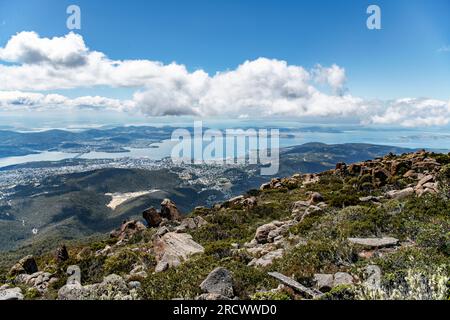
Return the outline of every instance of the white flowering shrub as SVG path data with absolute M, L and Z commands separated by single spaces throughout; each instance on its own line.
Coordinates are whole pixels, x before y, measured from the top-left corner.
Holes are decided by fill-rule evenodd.
M 408 270 L 407 274 L 404 278 L 404 281 L 399 281 L 393 284 L 388 287 L 384 286 L 379 287 L 367 286 L 362 285 L 361 287 L 356 290 L 356 299 L 367 300 L 445 300 L 449 298 L 449 289 L 448 285 L 450 278 L 444 267 L 441 267 L 433 272 L 413 269 Z

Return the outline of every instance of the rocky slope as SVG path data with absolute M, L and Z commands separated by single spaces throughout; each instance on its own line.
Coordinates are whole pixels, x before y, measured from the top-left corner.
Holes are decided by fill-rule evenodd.
M 450 251 L 450 155 L 429 153 L 421 151 L 397 156 L 392 154 L 373 160 L 353 164 L 337 163 L 336 169 L 318 174 L 296 174 L 291 177 L 272 180 L 259 189 L 209 208 L 199 207 L 186 217 L 181 215 L 175 203 L 164 199 L 160 210 L 151 207 L 143 212 L 143 221 L 124 221 L 121 227 L 100 241 L 61 245 L 57 252 L 25 257 L 0 276 L 0 299 L 302 299 L 449 299 Z

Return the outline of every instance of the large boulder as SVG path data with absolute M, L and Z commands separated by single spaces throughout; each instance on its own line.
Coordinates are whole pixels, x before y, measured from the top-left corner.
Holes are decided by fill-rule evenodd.
M 146 228 L 142 222 L 135 220 L 132 220 L 128 221 L 124 221 L 119 229 L 113 231 L 110 235 L 115 238 L 116 237 L 121 241 L 130 239 L 133 236 L 137 233 L 141 232 L 146 229 Z
M 383 168 L 377 168 L 373 170 L 373 178 L 377 186 L 384 186 L 392 176 L 390 172 Z
M 21 289 L 17 287 L 18 288 L 12 288 L 0 289 L 0 301 L 11 300 L 23 300 L 24 298 L 23 294 Z
M 38 267 L 36 262 L 33 256 L 29 255 L 24 257 L 10 269 L 9 274 L 11 276 L 16 276 L 20 274 L 32 274 L 38 272 Z
M 171 267 L 176 267 L 183 261 L 188 259 L 191 255 L 204 252 L 204 248 L 193 240 L 191 235 L 184 233 L 168 232 L 162 236 L 154 238 L 154 249 L 158 263 L 155 269 L 155 272 L 161 272 Z
M 393 190 L 386 193 L 387 197 L 392 199 L 396 199 L 400 200 L 415 194 L 415 192 L 413 188 L 411 187 L 409 187 L 402 190 Z
M 161 217 L 172 221 L 173 220 L 180 220 L 182 215 L 181 214 L 174 202 L 173 202 L 169 199 L 164 199 L 161 204 Z
M 270 232 L 278 228 L 276 224 L 276 222 L 272 222 L 261 226 L 257 228 L 255 235 L 255 239 L 257 243 L 261 243 L 261 244 L 269 242 L 268 241 L 268 236 Z
M 146 222 L 148 227 L 153 228 L 153 227 L 157 227 L 161 224 L 162 220 L 161 214 L 155 208 L 151 207 L 143 212 L 143 218 L 144 218 Z
M 201 284 L 200 287 L 204 293 L 217 294 L 230 298 L 234 296 L 232 273 L 226 269 L 222 267 L 217 267 L 219 268 L 214 269 Z
M 67 261 L 69 258 L 69 254 L 67 249 L 65 245 L 60 245 L 62 246 L 58 247 L 55 253 L 55 257 L 57 261 L 61 263 L 62 262 Z
M 39 293 L 44 293 L 49 289 L 50 284 L 58 280 L 53 274 L 47 272 L 39 271 L 31 275 L 25 274 L 20 274 L 14 279 L 14 283 L 19 284 L 23 284 L 27 286 L 36 289 Z

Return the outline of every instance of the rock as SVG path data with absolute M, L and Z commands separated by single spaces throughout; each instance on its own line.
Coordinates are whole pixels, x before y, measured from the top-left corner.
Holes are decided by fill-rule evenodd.
M 335 170 L 345 171 L 347 168 L 347 166 L 345 162 L 340 162 L 336 164 Z
M 313 298 L 317 298 L 322 297 L 323 293 L 317 290 L 308 288 L 304 286 L 298 282 L 293 279 L 282 274 L 277 272 L 269 272 L 268 275 L 269 275 L 280 281 L 287 286 L 308 296 Z
M 366 278 L 362 285 L 372 290 L 376 290 L 381 288 L 381 275 L 382 275 L 380 267 L 376 265 L 370 265 L 368 266 L 367 266 L 364 273 Z
M 251 266 L 265 267 L 271 265 L 275 259 L 277 259 L 282 258 L 284 251 L 283 249 L 276 249 L 278 250 L 271 251 L 262 256 L 263 257 L 253 259 L 248 265 Z
M 394 246 L 398 244 L 399 240 L 395 238 L 389 237 L 385 237 L 381 238 L 348 238 L 348 241 L 354 244 L 356 244 L 371 248 L 378 248 Z
M 251 209 L 255 207 L 257 204 L 257 198 L 253 196 L 245 199 L 241 202 L 243 206 L 247 209 Z
M 146 269 L 144 265 L 137 265 L 130 271 L 129 275 L 125 277 L 127 280 L 136 279 L 145 279 L 147 276 L 148 275 L 146 271 L 144 270 Z
M 231 299 L 227 297 L 217 293 L 205 293 L 200 295 L 194 300 L 231 300 Z
M 112 274 L 104 278 L 102 282 L 90 285 L 84 286 L 77 282 L 63 286 L 58 292 L 58 299 L 61 300 L 128 300 L 137 299 L 137 294 L 136 289 L 132 288 L 130 289 L 122 277 Z
M 47 291 L 51 283 L 57 280 L 57 278 L 54 278 L 52 274 L 45 272 L 40 271 L 30 275 L 25 274 L 21 274 L 16 277 L 14 281 L 14 283 L 18 284 L 22 284 L 26 285 L 35 289 L 41 293 L 43 293 Z
M 162 220 L 162 218 L 160 214 L 155 208 L 152 207 L 147 209 L 142 213 L 143 217 L 147 224 L 147 226 L 151 228 L 159 226 Z
M 214 269 L 201 284 L 200 287 L 204 293 L 217 294 L 230 298 L 234 296 L 232 273 L 225 268 L 219 267 Z
M 140 289 L 141 287 L 141 282 L 137 281 L 131 281 L 128 283 L 128 287 L 131 289 Z
M 58 290 L 58 300 L 86 300 L 88 296 L 88 291 L 84 289 L 84 287 L 79 283 L 74 283 L 72 284 L 67 284 L 62 287 Z
M 271 184 L 269 183 L 265 183 L 260 186 L 260 190 L 267 190 L 271 188 Z
M 116 274 L 112 274 L 105 277 L 101 283 L 88 286 L 90 293 L 90 299 L 103 300 L 130 300 L 129 297 L 130 291 L 126 283 L 123 278 Z
M 392 175 L 397 175 L 401 172 L 400 171 L 404 172 L 410 169 L 411 165 L 411 161 L 405 160 L 396 160 L 392 161 L 390 170 Z
M 435 181 L 434 180 L 434 176 L 432 175 L 427 175 L 424 177 L 418 182 L 417 187 L 423 186 L 427 183 Z
M 334 287 L 341 285 L 349 285 L 353 284 L 353 278 L 349 273 L 343 272 L 338 272 L 334 274 L 333 284 L 333 288 Z
M 168 219 L 169 221 L 176 220 L 180 220 L 181 218 L 181 214 L 174 202 L 173 202 L 169 199 L 164 199 L 161 204 L 161 217 Z
M 11 288 L 0 290 L 0 301 L 11 300 L 23 300 L 24 298 L 23 294 L 21 289 L 17 287 L 18 288 Z
M 147 228 L 139 221 L 135 220 L 132 220 L 128 221 L 124 221 L 122 224 L 121 228 L 110 233 L 112 237 L 117 237 L 120 241 L 127 240 L 129 239 L 137 233 L 141 232 Z
M 414 189 L 411 187 L 409 187 L 402 190 L 395 190 L 387 192 L 387 197 L 393 199 L 403 199 L 414 194 Z
M 274 230 L 278 228 L 277 227 L 272 221 L 272 223 L 266 224 L 261 226 L 257 228 L 255 235 L 255 240 L 258 242 L 256 243 L 261 243 L 261 244 L 269 242 L 268 239 L 269 233 Z
M 112 247 L 108 245 L 107 244 L 104 248 L 97 251 L 96 252 L 95 254 L 98 256 L 100 255 L 101 256 L 107 256 L 111 254 L 112 252 Z
M 301 212 L 302 212 L 308 208 L 310 204 L 308 201 L 296 201 L 293 205 L 292 214 L 295 215 Z
M 81 284 L 81 271 L 78 265 L 72 265 L 68 267 L 66 272 L 68 276 L 68 278 L 66 284 L 68 284 L 69 285 L 78 283 Z
M 359 164 L 351 164 L 348 166 L 348 170 L 349 174 L 353 175 L 355 176 L 360 175 L 361 171 L 361 165 Z
M 315 193 L 312 193 L 309 199 L 309 204 L 317 204 L 324 201 L 324 200 L 323 196 L 319 193 L 317 192 L 313 192 Z
M 402 176 L 405 178 L 413 178 L 417 177 L 417 173 L 413 170 L 409 170 Z
M 303 179 L 302 183 L 304 186 L 312 184 L 319 182 L 320 178 L 318 175 L 314 174 L 305 174 L 303 177 Z
M 55 254 L 56 260 L 61 263 L 62 262 L 67 261 L 69 258 L 69 254 L 65 245 L 61 245 L 56 251 Z
M 393 177 L 392 176 L 390 172 L 383 168 L 378 168 L 373 170 L 373 177 L 375 182 L 377 186 L 382 186 L 386 184 L 389 178 Z
M 205 225 L 208 224 L 206 220 L 200 216 L 197 216 L 193 218 L 188 218 L 184 219 L 181 223 L 176 229 L 177 232 L 183 232 L 187 230 L 193 230 Z
M 155 235 L 157 237 L 161 237 L 165 234 L 171 231 L 165 226 L 162 227 L 160 227 L 157 231 Z
M 35 260 L 33 256 L 29 255 L 24 257 L 10 269 L 9 274 L 11 276 L 16 276 L 20 274 L 26 273 L 27 274 L 32 274 L 38 272 L 38 268 Z
M 239 204 L 246 198 L 242 195 L 238 196 L 232 198 L 225 202 L 229 205 L 234 205 Z
M 154 249 L 158 263 L 155 269 L 155 272 L 160 272 L 172 267 L 176 267 L 183 261 L 189 258 L 193 254 L 204 252 L 204 248 L 199 244 L 195 242 L 189 234 L 181 233 L 169 232 L 160 237 L 155 238 L 154 243 Z
M 316 282 L 315 287 L 322 292 L 327 292 L 331 290 L 333 288 L 334 284 L 334 278 L 333 274 L 315 274 L 314 277 L 313 281 Z
M 359 200 L 361 202 L 380 202 L 381 198 L 382 197 L 368 196 L 366 197 L 360 197 Z

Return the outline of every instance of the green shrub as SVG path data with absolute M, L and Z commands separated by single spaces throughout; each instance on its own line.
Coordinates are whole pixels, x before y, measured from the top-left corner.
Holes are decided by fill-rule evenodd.
M 291 298 L 287 293 L 278 291 L 276 292 L 267 291 L 265 292 L 258 292 L 251 296 L 250 299 L 253 300 L 270 300 L 274 301 L 279 300 L 277 301 L 284 300 L 291 300 Z

